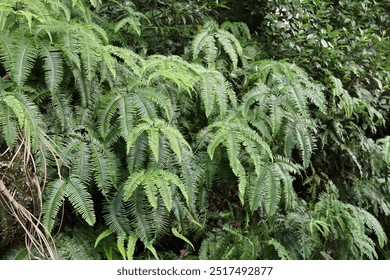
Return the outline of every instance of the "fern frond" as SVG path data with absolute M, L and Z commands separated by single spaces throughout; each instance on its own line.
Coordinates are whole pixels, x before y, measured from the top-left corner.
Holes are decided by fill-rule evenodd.
M 160 131 L 167 139 L 169 143 L 171 148 L 177 156 L 180 162 L 182 159 L 182 154 L 180 146 L 180 143 L 187 147 L 189 151 L 191 151 L 191 147 L 180 132 L 174 127 L 166 123 L 162 119 L 150 120 L 146 119 L 132 130 L 127 139 L 127 151 L 129 151 L 132 145 L 143 132 L 148 131 L 148 133 L 151 131 Z M 149 141 L 150 147 L 156 157 L 160 152 L 158 152 L 159 146 L 157 146 L 159 142 L 155 141 L 150 142 L 150 134 L 149 137 Z
M 91 31 L 84 27 L 79 30 L 78 38 L 78 42 L 80 46 L 80 55 L 84 72 L 88 81 L 92 81 L 95 76 L 96 68 L 97 70 L 98 61 L 100 61 L 98 54 L 98 43 L 97 39 Z
M 132 131 L 133 127 L 134 120 L 133 119 L 134 115 L 132 112 L 132 101 L 130 97 L 126 96 L 122 96 L 118 101 L 119 105 L 119 115 L 120 127 L 121 133 L 123 138 L 127 139 Z M 128 149 L 126 150 L 129 150 L 129 146 Z
M 111 195 L 108 199 L 103 205 L 103 216 L 106 223 L 112 230 L 116 232 L 118 236 L 129 234 L 131 231 L 130 225 L 128 217 L 128 211 L 123 201 L 123 191 L 119 191 Z
M 311 136 L 304 125 L 302 124 L 298 124 L 295 128 L 296 135 L 298 143 L 299 143 L 299 149 L 300 147 L 303 163 L 303 167 L 306 168 L 309 166 L 310 159 L 313 149 L 313 145 Z
M 135 94 L 143 97 L 155 103 L 163 109 L 169 121 L 171 121 L 173 117 L 173 107 L 171 102 L 165 95 L 160 92 L 150 88 L 140 88 L 135 91 Z
M 140 77 L 141 75 L 141 70 L 145 62 L 143 58 L 132 51 L 128 49 L 118 47 L 110 45 L 106 46 L 103 47 L 105 48 L 114 55 L 122 59 L 126 66 L 128 66 L 131 71 L 135 74 Z
M 8 33 L 2 30 L 1 32 L 0 30 L 0 61 L 4 66 L 4 67 L 10 74 L 13 70 L 14 60 L 14 53 L 15 47 L 11 40 L 10 41 L 9 35 Z
M 383 229 L 382 225 L 379 222 L 372 214 L 365 210 L 359 207 L 358 211 L 364 221 L 365 225 L 371 230 L 374 232 L 378 240 L 379 245 L 382 249 L 388 240 L 387 236 Z
M 74 208 L 91 227 L 96 221 L 95 213 L 93 206 L 93 201 L 91 196 L 88 192 L 86 186 L 78 178 L 74 177 L 70 177 L 67 181 L 65 190 L 65 194 Z
M 17 130 L 18 125 L 16 121 L 15 122 L 16 117 L 13 110 L 10 106 L 3 104 L 0 103 L 0 111 L 1 109 L 0 118 L 0 127 L 7 146 L 12 149 L 15 145 L 17 139 L 18 129 Z
M 33 67 L 38 53 L 36 48 L 31 41 L 24 40 L 20 40 L 14 47 L 15 48 L 14 55 L 14 64 L 12 65 L 11 74 L 14 81 L 20 86 L 24 85 Z
M 275 239 L 273 238 L 267 241 L 268 245 L 272 245 L 275 249 L 278 255 L 281 260 L 292 260 L 292 258 L 289 253 L 287 249 L 279 242 Z
M 57 179 L 49 184 L 46 190 L 45 189 L 46 194 L 43 206 L 43 224 L 49 235 L 53 229 L 58 212 L 64 201 L 67 182 L 61 179 Z
M 232 68 L 235 69 L 237 68 L 238 58 L 242 58 L 242 48 L 240 43 L 234 35 L 229 32 L 218 27 L 215 22 L 209 22 L 205 24 L 205 29 L 196 36 L 193 41 L 192 44 L 193 60 L 197 59 L 200 53 L 203 52 L 205 56 L 207 65 L 210 69 L 214 68 L 215 62 L 217 58 L 218 52 L 218 48 L 216 44 L 217 40 L 222 48 L 227 54 L 232 63 Z
M 118 109 L 119 106 L 118 101 L 121 98 L 118 96 L 109 95 L 109 96 L 102 97 L 101 107 L 99 111 L 99 130 L 102 137 L 104 138 L 108 135 L 111 125 L 111 121 L 113 117 Z
M 162 195 L 164 203 L 168 210 L 170 211 L 172 207 L 172 189 L 171 183 L 179 188 L 182 194 L 186 200 L 187 204 L 189 203 L 189 197 L 185 185 L 181 182 L 180 178 L 176 175 L 167 171 L 159 169 L 151 169 L 147 170 L 142 170 L 138 172 L 133 173 L 124 184 L 124 200 L 127 201 L 132 195 L 139 185 L 143 185 L 148 198 L 150 203 L 153 208 L 157 208 L 157 191 Z
M 7 94 L 3 99 L 4 102 L 10 107 L 11 107 L 18 120 L 20 128 L 22 128 L 29 146 L 31 145 L 32 151 L 37 151 L 39 143 L 39 132 L 41 129 L 41 121 L 39 111 L 36 105 L 23 93 L 19 91 L 16 91 L 11 94 Z
M 66 131 L 69 126 L 69 121 L 71 113 L 70 109 L 69 98 L 66 98 L 62 92 L 56 91 L 51 93 L 51 101 L 56 114 L 63 130 Z
M 82 178 L 83 183 L 84 182 L 89 182 L 91 173 L 91 153 L 90 146 L 84 142 L 79 142 L 79 145 L 77 145 L 77 150 L 70 160 L 72 164 L 72 168 L 71 172 L 79 178 Z
M 110 189 L 114 182 L 112 176 L 111 178 L 111 173 L 115 172 L 113 164 L 109 162 L 111 161 L 106 157 L 107 153 L 111 153 L 103 146 L 96 144 L 97 140 L 94 140 L 92 145 L 90 145 L 91 149 L 91 153 L 92 157 L 95 181 L 101 193 L 105 196 L 109 193 Z
M 63 69 L 61 56 L 57 49 L 51 47 L 41 43 L 40 48 L 40 55 L 44 60 L 45 81 L 48 88 L 50 92 L 54 93 L 58 88 L 62 80 L 63 76 Z
M 147 78 L 148 84 L 152 84 L 153 81 L 162 78 L 166 80 L 166 81 L 170 81 L 177 85 L 178 89 L 186 91 L 190 94 L 194 86 L 198 79 L 194 67 L 189 63 L 184 60 L 180 57 L 176 56 L 170 56 L 154 55 L 149 57 L 145 64 L 143 69 L 143 73 Z
M 233 69 L 237 69 L 238 59 L 240 57 L 242 57 L 242 48 L 240 43 L 235 36 L 227 31 L 220 29 L 215 33 L 215 37 L 217 38 L 225 52 L 227 53 L 229 57 L 232 62 Z
M 140 190 L 136 190 L 130 201 L 129 206 L 133 219 L 133 223 L 135 226 L 135 231 L 138 238 L 145 244 L 150 244 L 153 240 L 156 232 L 152 218 L 150 214 L 151 210 L 150 205 L 146 200 L 144 194 Z

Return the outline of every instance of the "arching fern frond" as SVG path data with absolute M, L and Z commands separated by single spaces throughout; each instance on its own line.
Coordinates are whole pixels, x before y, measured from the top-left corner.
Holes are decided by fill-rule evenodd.
M 41 44 L 39 49 L 40 55 L 44 60 L 45 81 L 48 88 L 50 92 L 54 93 L 58 88 L 62 80 L 63 76 L 63 70 L 62 59 L 60 54 L 57 49 L 50 46 L 44 45 L 46 44 Z
M 64 202 L 66 186 L 67 181 L 60 179 L 51 182 L 48 186 L 46 190 L 46 197 L 45 202 L 43 206 L 43 224 L 48 232 L 49 234 L 53 230 L 55 223 L 56 218 L 60 208 Z
M 168 124 L 160 119 L 151 120 L 147 119 L 143 119 L 145 120 L 135 127 L 130 133 L 127 138 L 127 151 L 129 152 L 133 144 L 138 138 L 142 133 L 147 132 L 149 137 L 148 138 L 149 146 L 153 153 L 157 162 L 159 158 L 158 156 L 159 152 L 158 150 L 160 147 L 157 139 L 154 135 L 158 132 L 162 133 L 168 141 L 171 149 L 175 153 L 177 157 L 180 162 L 182 161 L 182 152 L 180 144 L 185 147 L 190 151 L 192 150 L 190 146 L 178 129 Z
M 75 177 L 70 177 L 67 181 L 65 191 L 65 195 L 69 200 L 72 205 L 75 209 L 91 227 L 96 221 L 95 213 L 93 206 L 93 201 L 91 196 L 88 192 L 86 187 L 81 181 L 81 180 Z
M 38 52 L 35 46 L 32 41 L 25 40 L 21 39 L 18 43 L 16 43 L 14 47 L 15 51 L 13 52 L 14 58 L 13 63 L 11 70 L 11 77 L 19 86 L 23 86 L 29 75 L 33 67 L 38 54 Z
M 197 59 L 200 53 L 202 52 L 205 54 L 206 62 L 209 68 L 214 68 L 218 53 L 218 47 L 220 46 L 225 52 L 228 56 L 231 62 L 233 70 L 237 68 L 239 60 L 239 57 L 243 62 L 243 54 L 241 45 L 237 38 L 234 35 L 227 31 L 218 27 L 218 25 L 214 22 L 206 22 L 204 29 L 193 39 L 192 45 L 193 59 Z M 218 42 L 219 46 L 215 43 Z
M 132 195 L 135 190 L 141 185 L 143 185 L 146 194 L 148 198 L 149 202 L 153 208 L 156 208 L 158 204 L 158 199 L 157 194 L 159 194 L 169 212 L 172 208 L 173 199 L 172 197 L 174 192 L 173 185 L 178 187 L 181 193 L 185 199 L 188 205 L 189 201 L 189 198 L 186 187 L 177 175 L 161 169 L 149 169 L 139 171 L 132 174 L 130 176 L 124 185 L 124 200 L 127 201 Z
M 194 66 L 184 60 L 180 57 L 176 56 L 170 56 L 154 55 L 149 57 L 145 63 L 143 70 L 143 76 L 147 77 L 148 84 L 152 84 L 154 80 L 157 81 L 161 78 L 168 82 L 168 81 L 173 82 L 177 86 L 179 90 L 183 90 L 189 93 L 193 90 L 194 85 L 198 79 Z

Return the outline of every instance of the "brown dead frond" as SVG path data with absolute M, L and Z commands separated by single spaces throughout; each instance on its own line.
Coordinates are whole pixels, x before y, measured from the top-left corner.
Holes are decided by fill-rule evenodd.
M 2 161 L 2 176 L 0 176 L 0 200 L 1 204 L 20 226 L 23 230 L 25 234 L 25 242 L 30 258 L 47 259 L 58 259 L 53 238 L 47 232 L 41 222 L 43 198 L 43 191 L 44 187 L 38 178 L 37 174 L 43 174 L 44 179 L 46 176 L 46 169 L 44 166 L 42 171 L 38 172 L 34 157 L 28 144 L 23 139 L 19 139 L 20 143 L 12 153 L 9 149 L 1 154 L 0 158 L 8 155 L 9 160 Z M 6 184 L 14 184 L 16 179 L 23 181 L 18 185 L 23 189 L 18 191 L 22 191 L 24 196 L 29 196 L 29 203 L 17 199 L 20 195 L 14 188 Z M 17 176 L 11 175 L 12 171 L 17 172 Z
M 0 195 L 2 195 L 5 200 L 4 206 L 7 207 L 8 212 L 16 219 L 18 223 L 23 229 L 26 235 L 26 242 L 27 248 L 29 252 L 29 256 L 33 258 L 44 259 L 57 259 L 58 257 L 55 248 L 54 242 L 51 237 L 47 237 L 44 232 L 42 223 L 29 211 L 22 205 L 15 200 L 14 196 L 5 185 L 1 179 L 0 182 Z M 35 255 L 35 250 L 38 254 L 38 256 Z

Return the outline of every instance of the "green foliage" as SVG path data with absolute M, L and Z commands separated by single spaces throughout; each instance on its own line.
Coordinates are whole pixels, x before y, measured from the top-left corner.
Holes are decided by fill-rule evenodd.
M 387 32 L 384 28 L 389 21 L 381 0 L 375 6 L 369 1 L 242 1 L 243 9 L 233 16 L 229 9 L 237 6 L 236 1 L 97 1 L 5 0 L 0 5 L 0 155 L 25 150 L 25 160 L 34 166 L 43 189 L 43 207 L 36 210 L 48 237 L 53 236 L 59 259 L 158 259 L 162 258 L 239 259 L 381 259 L 390 257 L 386 220 L 390 214 L 389 164 L 390 160 L 388 70 L 386 62 Z M 10 247 L 2 258 L 35 258 L 34 248 Z

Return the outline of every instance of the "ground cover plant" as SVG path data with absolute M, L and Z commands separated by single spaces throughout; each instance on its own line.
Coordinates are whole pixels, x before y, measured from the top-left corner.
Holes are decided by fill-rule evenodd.
M 0 5 L 0 259 L 356 259 L 389 259 L 390 206 L 389 47 L 389 8 L 385 1 L 283 1 L 229 1 L 15 0 L 3 0 Z

